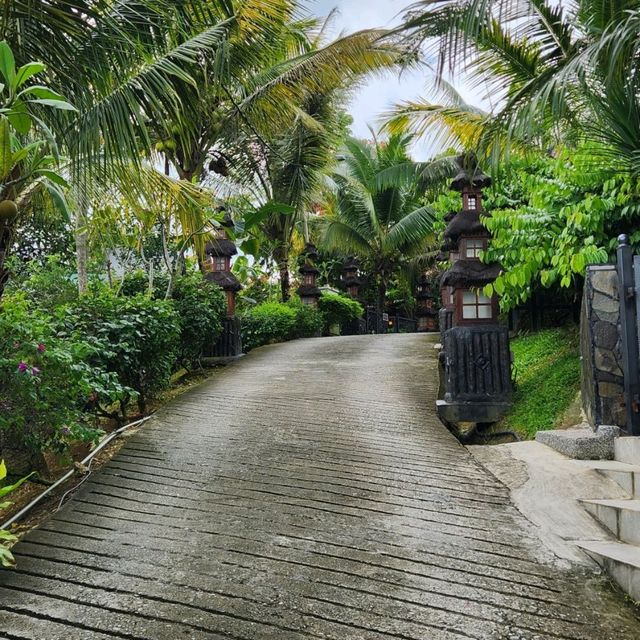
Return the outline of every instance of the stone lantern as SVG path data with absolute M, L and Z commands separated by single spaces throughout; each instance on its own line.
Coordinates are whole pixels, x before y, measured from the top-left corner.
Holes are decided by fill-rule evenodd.
M 363 280 L 360 276 L 360 265 L 358 259 L 352 256 L 348 258 L 343 267 L 342 283 L 345 288 L 347 295 L 356 300 L 358 300 L 360 296 L 360 288 L 363 284 Z
M 317 249 L 313 244 L 307 243 L 303 252 L 300 257 L 299 267 L 299 271 L 301 278 L 301 283 L 297 291 L 303 304 L 313 306 L 317 306 L 321 292 L 317 284 L 317 280 L 320 272 L 315 265 L 315 263 L 319 256 Z
M 237 254 L 237 248 L 229 237 L 228 230 L 233 227 L 233 221 L 227 211 L 220 228 L 215 231 L 214 236 L 207 244 L 205 248 L 206 257 L 203 266 L 206 279 L 222 288 L 226 297 L 227 317 L 223 322 L 223 329 L 217 343 L 206 349 L 204 356 L 219 361 L 227 361 L 242 356 L 242 345 L 240 319 L 235 317 L 236 301 L 236 294 L 243 287 L 231 269 L 231 257 Z
M 220 228 L 216 230 L 214 237 L 206 246 L 205 250 L 206 258 L 204 265 L 206 278 L 225 290 L 227 306 L 227 316 L 232 318 L 235 314 L 236 302 L 236 293 L 243 288 L 238 279 L 231 271 L 231 257 L 237 254 L 237 249 L 234 243 L 229 239 L 228 230 L 233 227 L 233 222 L 229 214 L 225 212 L 225 216 Z
M 443 308 L 440 313 L 442 341 L 441 364 L 441 392 L 437 405 L 439 417 L 449 426 L 465 423 L 490 423 L 499 420 L 510 408 L 512 389 L 508 328 L 498 323 L 498 303 L 496 295 L 486 296 L 482 289 L 500 274 L 500 265 L 482 263 L 480 254 L 487 249 L 490 235 L 482 221 L 482 190 L 491 185 L 491 179 L 479 169 L 474 154 L 467 154 L 458 158 L 459 172 L 451 183 L 451 190 L 461 193 L 462 205 L 458 213 L 448 216 L 448 223 L 444 235 L 444 248 L 448 251 L 450 266 L 440 280 Z
M 438 318 L 437 297 L 434 292 L 434 283 L 429 278 L 427 274 L 423 273 L 418 283 L 416 290 L 416 297 L 417 305 L 416 314 L 418 319 L 417 328 L 417 332 L 430 332 L 438 330 Z

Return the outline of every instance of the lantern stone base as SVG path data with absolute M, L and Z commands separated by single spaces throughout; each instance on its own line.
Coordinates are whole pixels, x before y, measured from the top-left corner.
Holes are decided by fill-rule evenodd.
M 512 406 L 510 402 L 449 402 L 445 400 L 437 400 L 436 404 L 438 416 L 445 425 L 449 424 L 470 423 L 495 423 L 502 419 L 508 412 Z

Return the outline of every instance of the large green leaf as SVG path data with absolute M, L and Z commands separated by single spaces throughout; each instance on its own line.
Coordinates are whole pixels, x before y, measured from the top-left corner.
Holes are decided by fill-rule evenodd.
M 0 42 L 0 73 L 5 80 L 7 85 L 13 90 L 15 87 L 16 72 L 15 69 L 15 60 L 11 48 L 5 40 Z
M 23 135 L 28 134 L 32 126 L 32 120 L 28 112 L 26 105 L 20 100 L 16 100 L 11 106 L 11 108 L 6 115 L 12 127 L 19 133 Z
M 46 65 L 42 63 L 38 62 L 30 62 L 20 67 L 17 72 L 16 77 L 16 88 L 18 88 L 24 84 L 28 79 L 37 74 L 40 73 L 46 69 Z

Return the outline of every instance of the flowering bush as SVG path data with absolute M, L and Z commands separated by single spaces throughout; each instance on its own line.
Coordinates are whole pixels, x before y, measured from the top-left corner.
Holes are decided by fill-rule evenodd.
M 100 348 L 95 344 L 90 344 L 84 340 L 64 338 L 57 335 L 55 324 L 48 315 L 31 310 L 23 296 L 4 297 L 0 318 L 0 449 L 24 449 L 34 452 L 46 449 L 61 451 L 73 440 L 95 441 L 102 433 L 95 425 L 95 414 L 99 408 L 116 402 L 131 391 L 122 386 L 114 375 L 90 366 L 86 361 Z

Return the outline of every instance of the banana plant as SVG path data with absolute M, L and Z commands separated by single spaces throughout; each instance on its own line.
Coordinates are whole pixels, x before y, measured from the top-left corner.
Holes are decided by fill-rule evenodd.
M 17 541 L 17 537 L 6 530 L 0 528 L 0 565 L 4 567 L 11 567 L 15 566 L 15 560 L 9 548 Z M 0 513 L 12 504 L 10 501 L 3 501 L 3 498 L 21 486 L 30 476 L 26 476 L 15 483 L 11 485 L 4 486 L 0 486 Z M 7 478 L 7 470 L 4 460 L 0 461 L 0 485 Z

